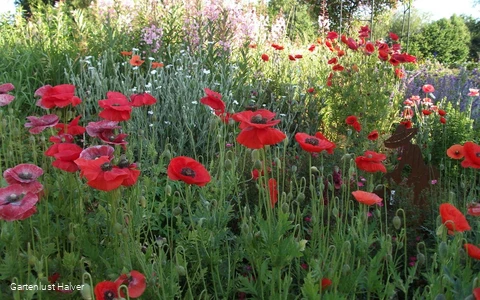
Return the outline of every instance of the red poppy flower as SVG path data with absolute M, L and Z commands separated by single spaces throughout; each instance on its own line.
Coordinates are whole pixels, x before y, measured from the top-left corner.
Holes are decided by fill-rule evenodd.
M 234 114 L 232 117 L 236 122 L 241 122 L 239 128 L 242 129 L 236 140 L 241 144 L 252 149 L 259 149 L 266 145 L 272 145 L 278 143 L 286 138 L 285 134 L 277 129 L 271 128 L 280 122 L 280 120 L 273 120 L 276 114 L 265 109 L 261 109 L 254 112 L 252 111 L 246 111 Z
M 440 117 L 439 121 L 441 122 L 439 123 L 446 124 L 447 121 L 446 118 L 442 117 Z
M 480 300 L 480 288 L 475 288 L 472 292 L 473 296 L 474 294 L 475 300 Z
M 153 69 L 160 68 L 164 67 L 164 64 L 160 62 L 152 62 L 151 64 L 151 68 Z
M 477 217 L 480 216 L 480 203 L 469 203 L 467 207 L 467 214 Z
M 337 55 L 339 58 L 345 55 L 345 51 L 341 50 L 338 50 L 337 53 Z
M 261 55 L 261 59 L 265 62 L 269 61 L 269 56 L 268 55 L 264 53 L 264 54 Z
M 332 83 L 333 73 L 330 73 L 327 79 L 327 86 L 332 86 Z
M 332 281 L 330 279 L 326 278 L 322 278 L 320 282 L 321 288 L 323 290 L 329 287 L 332 283 Z
M 471 228 L 467 221 L 465 217 L 456 207 L 448 203 L 444 203 L 440 205 L 439 209 L 443 224 L 449 229 L 449 233 L 456 231 L 461 232 L 471 230 Z
M 332 69 L 334 71 L 343 71 L 344 69 L 344 67 L 339 64 L 337 64 L 333 66 Z
M 207 96 L 200 99 L 201 103 L 208 106 L 214 110 L 214 111 L 225 112 L 226 106 L 225 104 L 222 100 L 222 95 L 207 88 L 204 88 L 205 93 Z
M 291 61 L 295 61 L 296 60 L 294 56 L 291 54 L 289 55 L 288 56 L 289 60 Z
M 123 56 L 130 56 L 134 53 L 131 51 L 122 51 L 119 53 Z
M 348 38 L 347 42 L 347 46 L 352 50 L 357 50 L 359 46 L 356 41 L 352 38 Z
M 307 89 L 307 93 L 314 93 L 315 91 L 316 90 L 312 87 L 311 87 Z
M 254 180 L 258 180 L 259 177 L 264 175 L 264 171 L 263 170 L 259 171 L 258 169 L 254 169 L 251 173 L 252 177 Z
M 60 134 L 62 135 L 55 136 L 51 136 L 48 140 L 54 143 L 54 144 L 48 148 L 45 152 L 45 155 L 53 157 L 57 152 L 58 154 L 58 148 L 59 144 L 65 143 L 69 143 L 69 144 L 73 143 L 74 139 L 73 135 L 67 134 Z
M 401 53 L 393 53 L 391 59 L 392 59 L 398 63 L 415 63 L 416 61 L 416 57 L 405 53 L 399 54 Z M 394 49 L 395 51 L 395 46 Z
M 360 203 L 370 206 L 371 205 L 383 203 L 381 202 L 384 200 L 374 193 L 367 192 L 365 191 L 358 190 L 353 192 L 352 193 L 352 194 L 356 200 Z
M 141 66 L 144 62 L 144 60 L 141 60 L 140 56 L 138 55 L 133 55 L 129 62 L 130 64 L 131 65 L 137 67 Z
M 115 189 L 119 187 L 129 176 L 128 172 L 118 167 L 112 165 L 110 158 L 106 156 L 102 156 L 94 160 L 88 160 L 79 158 L 74 161 L 77 164 L 81 171 L 80 176 L 84 177 L 88 180 L 87 184 L 93 188 L 104 191 L 110 191 Z
M 302 149 L 308 152 L 319 153 L 325 150 L 330 154 L 332 154 L 334 149 L 336 145 L 328 140 L 318 131 L 315 136 L 311 136 L 305 133 L 297 133 L 295 136 L 296 141 L 297 141 Z
M 92 146 L 85 149 L 80 153 L 79 158 L 81 158 L 87 160 L 94 160 L 102 156 L 108 157 L 111 161 L 114 157 L 114 148 L 108 145 L 98 145 L 96 146 Z
M 330 64 L 337 64 L 338 60 L 337 57 L 334 57 L 330 59 L 330 61 L 329 59 L 327 63 Z
M 284 48 L 284 46 L 274 43 L 271 45 L 275 50 L 283 50 Z
M 307 49 L 311 52 L 313 52 L 315 49 L 316 48 L 314 44 L 310 45 L 311 46 Z
M 123 186 L 131 186 L 135 184 L 136 183 L 141 172 L 137 168 L 137 164 L 133 163 L 129 163 L 129 161 L 125 158 L 121 158 L 119 164 L 118 162 L 118 167 L 123 170 L 125 171 L 128 176 L 122 183 Z
M 26 117 L 30 122 L 25 123 L 25 127 L 29 128 L 30 126 L 29 132 L 33 134 L 38 134 L 40 133 L 47 128 L 52 127 L 54 127 L 59 122 L 59 118 L 58 116 L 54 114 L 49 114 L 51 115 L 45 115 L 41 117 L 31 116 Z
M 461 162 L 462 167 L 466 168 L 471 167 L 471 168 L 480 169 L 480 146 L 472 142 L 466 142 L 463 147 L 465 157 L 464 161 Z
M 399 61 L 392 56 L 389 60 L 389 63 L 393 66 L 397 66 L 401 63 Z
M 107 144 L 120 145 L 125 149 L 128 142 L 124 140 L 128 135 L 123 133 L 115 134 L 115 129 L 120 129 L 122 126 L 117 126 L 118 122 L 112 121 L 103 120 L 98 122 L 91 122 L 87 125 L 86 130 L 89 135 L 93 137 L 97 137 Z
M 99 113 L 99 117 L 112 121 L 125 121 L 130 119 L 131 110 L 132 110 L 130 103 L 125 95 L 118 92 L 109 91 L 107 94 L 107 99 L 99 100 L 98 103 L 100 107 L 105 109 Z
M 453 145 L 448 149 L 447 150 L 447 156 L 448 156 L 453 159 L 462 159 L 464 156 L 464 150 L 462 145 L 456 144 L 457 145 Z
M 75 85 L 66 84 L 62 84 L 53 87 L 49 85 L 44 86 L 38 89 L 35 93 L 36 96 L 41 96 L 41 98 L 37 101 L 36 105 L 46 109 L 49 109 L 57 107 L 61 108 L 65 107 L 69 105 L 75 106 L 81 103 L 81 99 L 74 95 L 75 89 Z
M 35 165 L 31 164 L 20 164 L 4 171 L 3 176 L 6 182 L 11 185 L 15 184 L 19 184 L 27 191 L 36 194 L 43 190 L 43 185 L 37 181 L 38 177 L 43 174 L 43 169 Z
M 422 112 L 423 115 L 429 115 L 433 112 L 427 109 L 423 109 Z
M 362 127 L 361 128 L 361 124 L 358 122 L 354 122 L 354 124 L 352 125 L 354 129 L 358 132 L 360 132 Z
M 445 110 L 439 109 L 437 110 L 439 111 L 437 111 L 439 115 L 443 117 L 444 116 L 447 114 Z
M 0 218 L 6 221 L 23 220 L 33 215 L 37 211 L 35 206 L 39 199 L 37 194 L 31 192 L 20 184 L 14 184 L 4 188 L 0 188 Z
M 389 56 L 388 51 L 380 50 L 378 52 L 378 58 L 383 61 L 387 61 L 389 58 Z
M 393 41 L 397 41 L 399 39 L 398 35 L 394 34 L 396 33 L 391 32 L 390 31 L 389 36 Z
M 428 93 L 433 93 L 435 90 L 433 86 L 434 85 L 427 84 L 425 85 L 423 85 L 422 88 L 423 92 Z
M 128 274 L 122 274 L 115 282 L 118 288 L 121 285 L 127 285 L 128 293 L 130 298 L 137 298 L 141 296 L 144 292 L 146 288 L 146 279 L 144 275 L 137 271 L 133 270 Z M 122 292 L 120 297 L 125 297 Z
M 364 171 L 372 173 L 375 172 L 381 172 L 386 173 L 386 167 L 381 163 L 386 159 L 386 155 L 367 150 L 366 152 L 365 150 L 364 156 L 358 156 L 355 160 L 356 163 L 358 168 Z
M 139 94 L 132 94 L 130 97 L 131 102 L 131 106 L 135 107 L 148 106 L 155 104 L 157 101 L 151 94 L 147 93 L 141 93 Z
M 405 126 L 406 129 L 408 129 L 412 128 L 412 122 L 409 120 L 403 120 L 405 121 L 401 121 L 400 124 Z
M 379 136 L 378 132 L 379 131 L 375 130 L 369 133 L 367 138 L 372 141 L 377 140 Z
M 327 33 L 327 38 L 331 40 L 334 40 L 338 38 L 338 34 L 336 33 L 337 32 L 331 31 Z
M 269 191 L 271 207 L 274 208 L 275 205 L 278 201 L 278 194 L 277 183 L 276 179 L 272 178 L 271 177 L 268 181 Z
M 169 164 L 167 171 L 168 177 L 172 180 L 179 180 L 183 181 L 188 184 L 194 184 L 199 186 L 203 186 L 210 182 L 211 178 L 209 173 L 203 165 L 197 161 L 189 157 L 180 156 L 172 159 Z
M 464 246 L 467 253 L 471 258 L 478 260 L 480 260 L 480 248 L 472 244 L 466 243 Z
M 361 28 L 359 32 L 359 37 L 364 38 L 369 37 L 369 35 L 371 31 L 368 26 L 368 25 L 364 26 L 361 26 Z
M 303 55 L 301 54 L 295 54 L 294 57 L 295 59 L 299 59 L 303 58 Z
M 75 172 L 79 169 L 77 165 L 74 161 L 78 158 L 83 149 L 79 146 L 75 144 L 63 143 L 57 145 L 57 153 L 52 155 L 57 159 L 51 163 L 53 167 L 63 170 L 67 172 Z
M 0 84 L 0 106 L 5 106 L 12 102 L 13 101 L 15 97 L 12 95 L 6 94 L 9 92 L 14 89 L 14 88 L 13 84 L 10 83 Z
M 356 116 L 350 115 L 352 116 L 348 116 L 345 121 L 347 125 L 352 125 L 356 122 L 358 122 L 358 120 Z
M 118 297 L 117 287 L 118 287 L 116 283 L 111 281 L 102 281 L 97 284 L 94 289 L 95 299 L 98 300 L 110 300 L 117 299 Z
M 375 47 L 373 43 L 369 42 L 368 41 L 365 45 L 364 53 L 368 55 L 374 54 L 372 53 L 375 51 Z
M 398 68 L 395 68 L 395 73 L 396 77 L 400 79 L 404 78 L 405 74 L 403 70 Z
M 68 124 L 60 123 L 57 124 L 53 127 L 59 129 L 58 135 L 64 134 L 66 133 L 70 135 L 81 135 L 86 131 L 85 127 L 81 126 L 78 125 L 81 116 L 78 116 Z

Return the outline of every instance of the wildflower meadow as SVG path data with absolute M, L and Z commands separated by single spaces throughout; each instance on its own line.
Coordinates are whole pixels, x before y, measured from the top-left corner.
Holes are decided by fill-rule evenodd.
M 479 78 L 478 65 L 447 67 L 405 51 L 405 38 L 394 32 L 372 28 L 374 23 L 356 21 L 340 29 L 322 27 L 311 37 L 288 34 L 291 22 L 287 14 L 271 18 L 262 7 L 239 1 L 120 1 L 98 0 L 86 8 L 76 10 L 61 0 L 54 5 L 36 5 L 29 16 L 16 15 L 0 17 L 0 174 L 0 299 L 480 299 L 480 144 Z

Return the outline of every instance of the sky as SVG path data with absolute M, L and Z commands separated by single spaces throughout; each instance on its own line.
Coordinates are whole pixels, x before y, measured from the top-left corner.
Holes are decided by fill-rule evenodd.
M 449 18 L 453 13 L 458 15 L 463 14 L 470 15 L 474 17 L 480 17 L 480 5 L 474 8 L 473 5 L 473 0 L 414 0 L 413 7 L 423 12 L 431 13 L 431 20 L 437 20 L 443 18 Z M 0 0 L 0 13 L 2 13 L 15 10 L 14 0 Z

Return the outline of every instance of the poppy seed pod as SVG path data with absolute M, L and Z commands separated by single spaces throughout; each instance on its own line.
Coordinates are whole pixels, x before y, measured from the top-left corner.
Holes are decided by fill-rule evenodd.
M 82 299 L 87 300 L 92 300 L 92 290 L 90 285 L 86 283 L 82 284 L 80 292 Z
M 399 230 L 401 226 L 401 219 L 400 217 L 396 215 L 393 219 L 392 222 L 395 228 L 395 229 Z

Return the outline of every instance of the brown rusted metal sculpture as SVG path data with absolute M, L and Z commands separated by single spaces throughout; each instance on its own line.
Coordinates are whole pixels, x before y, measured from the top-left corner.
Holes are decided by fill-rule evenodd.
M 412 138 L 417 134 L 419 128 L 407 128 L 401 124 L 397 126 L 397 127 L 394 133 L 391 137 L 384 141 L 384 145 L 388 148 L 393 149 L 398 149 L 399 157 L 399 163 L 393 171 L 384 175 L 387 180 L 392 179 L 395 183 L 399 184 L 403 181 L 402 174 L 403 171 L 407 165 L 410 167 L 410 172 L 406 184 L 413 187 L 413 204 L 424 206 L 425 200 L 422 195 L 422 191 L 429 186 L 432 180 L 438 179 L 439 173 L 435 167 L 425 164 L 421 150 L 419 146 L 411 143 Z

